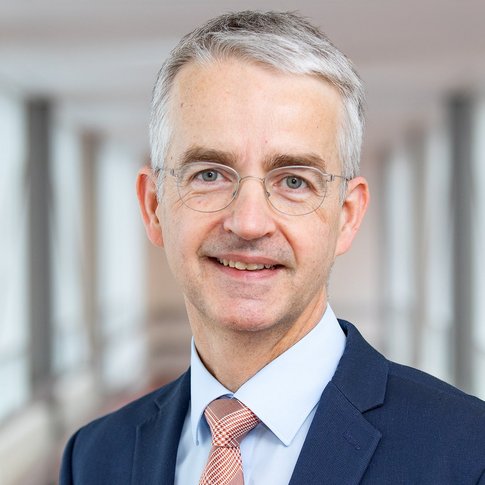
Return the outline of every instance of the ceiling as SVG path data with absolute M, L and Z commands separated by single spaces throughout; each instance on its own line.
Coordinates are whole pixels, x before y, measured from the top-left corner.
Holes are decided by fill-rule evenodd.
M 0 0 L 0 89 L 28 96 L 44 96 L 54 99 L 60 117 L 81 129 L 98 130 L 144 152 L 147 148 L 147 122 L 151 89 L 157 72 L 166 55 L 180 37 L 208 18 L 227 11 L 252 8 L 262 9 L 297 10 L 321 27 L 341 50 L 353 60 L 366 83 L 368 94 L 368 130 L 366 138 L 366 152 L 371 153 L 391 144 L 416 123 L 425 124 L 448 94 L 460 91 L 482 91 L 485 84 L 485 0 L 447 0 L 335 0 L 263 1 L 182 0 L 178 2 L 141 0 L 136 2 L 103 0 L 15 1 Z

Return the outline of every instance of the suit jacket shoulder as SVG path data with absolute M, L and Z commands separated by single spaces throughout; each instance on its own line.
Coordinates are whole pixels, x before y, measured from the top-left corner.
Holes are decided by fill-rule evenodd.
M 64 452 L 61 469 L 60 480 L 61 485 L 75 484 L 104 485 L 109 483 L 119 485 L 128 484 L 173 483 L 173 479 L 178 441 L 189 403 L 190 395 L 190 371 L 175 381 L 133 402 L 114 412 L 95 420 L 79 430 L 69 441 Z
M 422 478 L 429 477 L 427 483 L 478 483 L 479 477 L 484 477 L 485 465 L 485 403 L 432 376 L 418 370 L 390 362 L 385 403 L 382 407 L 365 413 L 366 419 L 382 431 L 383 437 L 373 462 L 394 460 L 393 469 L 397 471 L 398 465 L 410 468 L 409 475 Z M 372 464 L 369 470 L 370 475 L 372 468 Z
M 325 389 L 296 468 L 292 484 L 342 483 L 395 484 L 474 484 L 484 479 L 485 461 L 485 403 L 421 371 L 390 362 L 369 345 L 349 322 L 339 321 L 348 338 L 346 348 L 332 381 Z M 320 470 L 317 463 L 325 464 Z

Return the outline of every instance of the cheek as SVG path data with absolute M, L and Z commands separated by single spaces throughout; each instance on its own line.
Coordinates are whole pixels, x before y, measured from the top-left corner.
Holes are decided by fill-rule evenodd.
M 188 223 L 182 223 L 175 219 L 173 219 L 168 222 L 168 226 L 166 227 L 165 246 L 168 258 L 178 261 L 179 260 L 184 260 L 187 256 L 188 247 L 194 240 L 193 234 L 190 234 L 190 229 L 192 226 Z
M 190 273 L 193 277 L 197 277 L 192 273 L 195 271 L 194 262 L 197 260 L 201 244 L 208 233 L 199 214 L 186 208 L 183 204 L 180 208 L 178 199 L 174 206 L 172 206 L 166 215 L 164 227 L 166 236 L 164 238 L 166 254 L 172 269 L 176 278 L 185 276 Z
M 331 219 L 331 220 L 320 214 L 318 217 L 311 221 L 306 221 L 294 235 L 292 244 L 297 260 L 302 264 L 309 265 L 311 272 L 315 275 L 325 272 L 329 265 L 333 263 L 338 234 L 338 220 Z
M 197 280 L 197 274 L 194 274 L 193 254 L 194 250 L 191 251 L 190 245 L 193 240 L 190 235 L 185 232 L 185 224 L 176 224 L 172 221 L 173 226 L 168 230 L 164 239 L 164 246 L 166 259 L 171 273 L 181 291 L 186 295 L 188 281 Z
M 173 205 L 167 196 L 168 194 L 164 197 L 164 204 L 161 216 L 162 227 L 162 231 L 164 242 L 164 247 L 168 262 L 173 274 L 177 279 L 177 273 L 181 271 L 180 265 L 180 261 L 183 261 L 186 250 L 185 246 L 187 241 L 190 241 L 190 235 L 185 234 L 188 225 L 184 223 L 180 223 L 180 219 L 175 215 L 179 212 L 173 210 Z

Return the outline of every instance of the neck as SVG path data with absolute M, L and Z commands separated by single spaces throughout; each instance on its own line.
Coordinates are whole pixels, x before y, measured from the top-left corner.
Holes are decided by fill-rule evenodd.
M 299 341 L 318 324 L 326 308 L 326 301 L 319 301 L 306 311 L 295 322 L 278 324 L 268 329 L 256 331 L 240 331 L 220 325 L 208 324 L 195 324 L 189 313 L 195 343 L 199 356 L 207 369 L 219 382 L 232 392 L 236 392 L 242 385 L 264 367 Z

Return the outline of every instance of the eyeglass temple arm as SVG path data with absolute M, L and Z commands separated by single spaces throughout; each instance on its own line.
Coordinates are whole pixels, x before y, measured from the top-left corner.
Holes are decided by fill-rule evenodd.
M 330 176 L 330 182 L 334 181 L 337 177 L 338 178 L 345 180 L 347 182 L 348 182 L 353 179 L 351 178 L 353 177 L 347 177 L 340 175 L 330 174 L 326 174 Z

